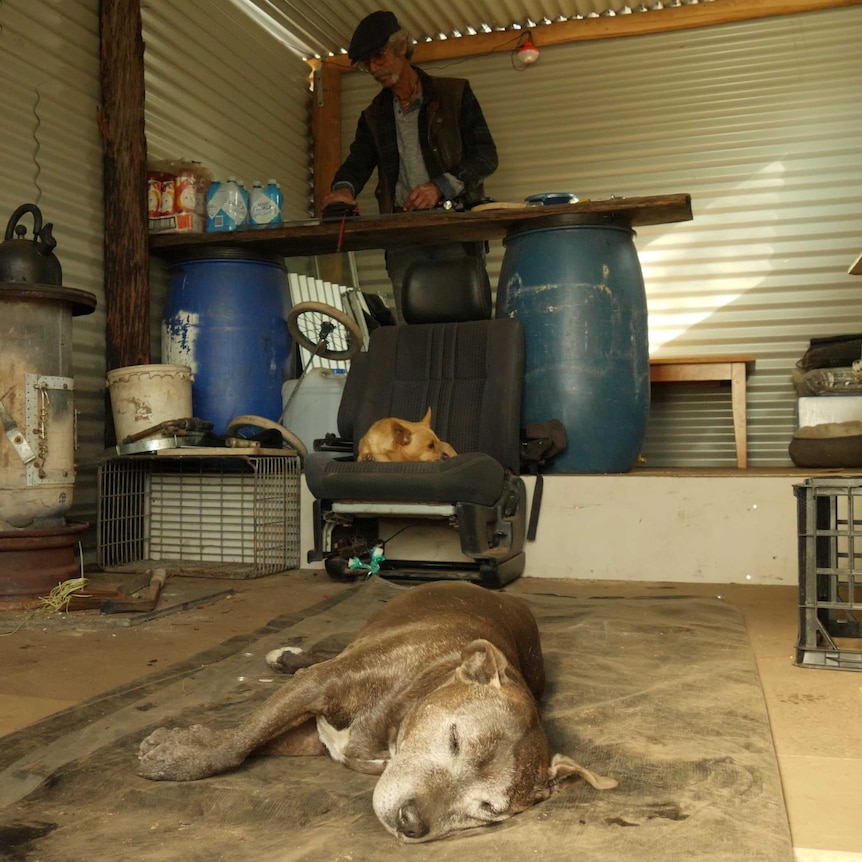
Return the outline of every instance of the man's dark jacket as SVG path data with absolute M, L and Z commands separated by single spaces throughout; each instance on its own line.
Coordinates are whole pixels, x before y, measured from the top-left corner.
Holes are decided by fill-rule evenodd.
M 419 118 L 420 140 L 423 158 L 431 181 L 449 172 L 464 183 L 465 189 L 457 201 L 468 207 L 484 199 L 483 179 L 495 171 L 498 163 L 496 148 L 483 114 L 467 80 L 455 78 L 434 78 L 417 68 L 422 88 L 422 102 Z M 378 183 L 375 193 L 381 213 L 392 212 L 399 165 L 393 98 L 389 89 L 383 89 L 361 114 L 349 155 L 336 174 L 331 188 L 349 185 L 356 197 L 368 181 L 374 169 L 378 168 Z

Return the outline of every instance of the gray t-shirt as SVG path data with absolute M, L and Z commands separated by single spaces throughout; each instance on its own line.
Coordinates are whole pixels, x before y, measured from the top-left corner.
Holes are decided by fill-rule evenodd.
M 403 207 L 405 201 L 413 189 L 432 180 L 429 176 L 422 156 L 418 124 L 422 99 L 417 99 L 406 109 L 402 108 L 400 100 L 394 96 L 395 123 L 399 156 L 399 173 L 396 185 L 394 201 L 396 207 Z M 448 172 L 434 179 L 442 193 L 444 200 L 452 200 L 462 193 L 465 184 Z

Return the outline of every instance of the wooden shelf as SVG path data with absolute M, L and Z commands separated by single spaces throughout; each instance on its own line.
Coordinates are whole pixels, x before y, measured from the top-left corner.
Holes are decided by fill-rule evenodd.
M 612 224 L 630 227 L 692 220 L 691 197 L 687 193 L 662 196 L 611 199 L 550 206 L 505 207 L 498 210 L 486 209 L 480 212 L 448 212 L 441 210 L 355 217 L 346 220 L 342 229 L 341 223 L 323 223 L 318 219 L 287 223 L 277 228 L 253 228 L 233 232 L 209 233 L 151 234 L 149 242 L 151 254 L 167 259 L 176 258 L 200 248 L 244 248 L 285 256 L 311 256 L 361 250 L 415 245 L 502 239 L 518 229 L 571 225 Z

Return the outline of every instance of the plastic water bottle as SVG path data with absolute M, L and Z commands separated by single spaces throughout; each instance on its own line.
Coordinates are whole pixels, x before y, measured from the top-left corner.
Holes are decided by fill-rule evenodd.
M 265 189 L 259 181 L 255 181 L 252 190 L 250 200 L 250 220 L 252 225 L 265 226 L 274 226 L 281 223 L 281 192 L 274 180 L 268 180 L 268 184 Z
M 281 224 L 283 217 L 283 196 L 279 185 L 275 179 L 269 178 L 267 181 L 267 186 L 265 190 L 267 196 L 271 198 L 274 204 L 274 217 L 270 223 L 273 225 Z
M 238 227 L 243 227 L 248 226 L 250 222 L 249 209 L 249 193 L 242 181 L 238 181 L 238 184 L 242 198 L 244 210 L 244 215 L 242 221 L 237 224 Z
M 260 180 L 254 180 L 250 194 L 249 207 L 249 221 L 252 226 L 268 224 L 268 211 L 267 200 Z
M 247 214 L 247 206 L 240 186 L 234 177 L 229 177 L 225 186 L 226 194 L 226 198 L 224 204 L 224 209 L 226 225 L 222 230 L 232 231 L 243 225 L 246 220 Z
M 218 179 L 213 179 L 207 192 L 206 201 L 206 209 L 207 215 L 206 232 L 216 232 L 232 230 L 226 211 L 227 195 L 227 190 L 224 184 Z

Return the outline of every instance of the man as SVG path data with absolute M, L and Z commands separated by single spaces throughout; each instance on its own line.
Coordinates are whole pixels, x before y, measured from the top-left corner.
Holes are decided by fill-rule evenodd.
M 432 77 L 410 64 L 413 49 L 408 35 L 392 12 L 375 11 L 361 21 L 353 34 L 348 52 L 352 65 L 371 74 L 383 88 L 361 115 L 349 155 L 337 172 L 323 206 L 333 203 L 352 204 L 376 168 L 378 176 L 376 195 L 380 213 L 422 210 L 444 205 L 467 209 L 485 198 L 483 180 L 498 167 L 496 148 L 481 109 L 466 79 Z M 401 287 L 406 269 L 415 259 L 430 260 L 484 254 L 484 243 L 454 243 L 387 250 L 386 265 L 393 286 L 397 321 L 402 323 Z

